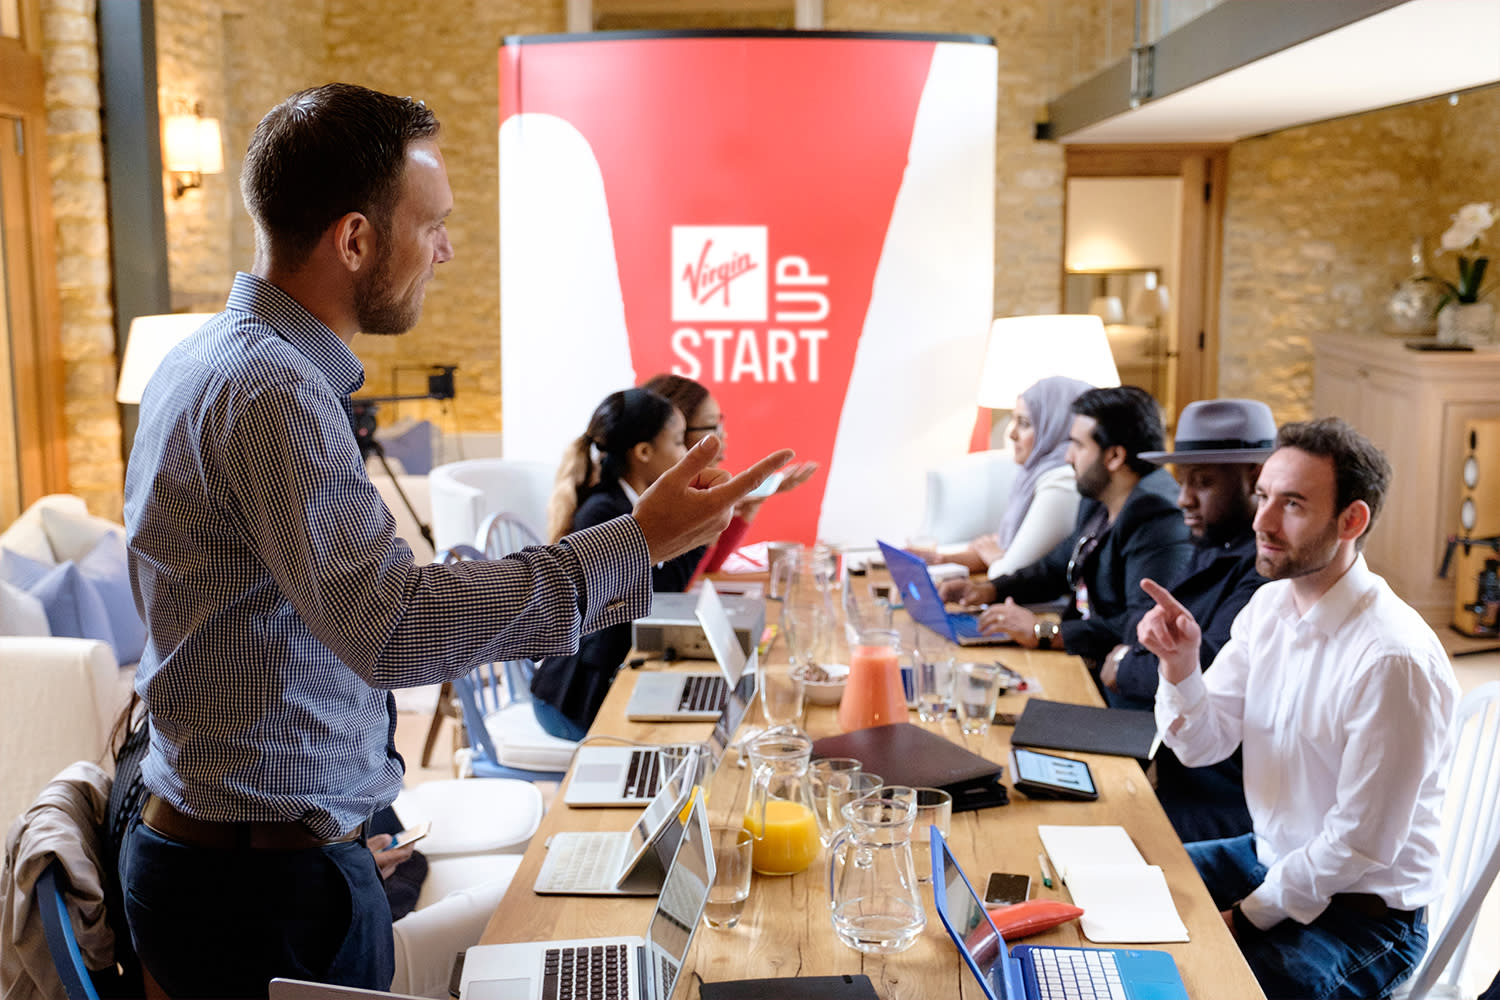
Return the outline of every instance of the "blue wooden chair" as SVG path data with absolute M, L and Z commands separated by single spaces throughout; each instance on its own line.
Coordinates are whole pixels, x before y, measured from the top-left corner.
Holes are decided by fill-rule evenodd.
M 79 948 L 62 889 L 62 885 L 66 878 L 62 871 L 60 862 L 54 859 L 42 872 L 35 886 L 33 904 L 38 909 L 43 925 L 45 939 L 68 1000 L 99 1000 L 99 995 Z
M 524 677 L 527 690 L 533 668 L 530 661 L 508 661 L 482 665 L 469 674 L 453 681 L 453 691 L 460 705 L 464 723 L 473 752 L 472 767 L 476 777 L 501 777 L 532 781 L 561 781 L 577 744 L 548 735 L 535 720 L 530 700 L 507 697 L 508 676 Z

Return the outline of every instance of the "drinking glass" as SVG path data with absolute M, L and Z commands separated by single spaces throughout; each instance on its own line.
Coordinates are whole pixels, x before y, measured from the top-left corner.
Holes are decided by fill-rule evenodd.
M 762 708 L 768 730 L 781 728 L 798 729 L 803 715 L 805 694 L 805 684 L 791 663 L 763 665 L 759 671 L 758 682 Z
M 849 776 L 862 771 L 862 762 L 853 758 L 824 758 L 813 762 L 809 770 L 815 814 L 819 825 L 820 838 L 826 847 L 842 827 L 841 817 L 836 820 L 830 809 L 830 792 L 835 787 L 847 789 L 849 782 Z
M 879 775 L 861 770 L 848 774 L 846 779 L 830 787 L 828 793 L 828 809 L 829 823 L 832 830 L 830 842 L 847 823 L 843 811 L 844 807 L 850 803 L 871 794 L 883 787 L 883 779 Z
M 942 789 L 926 787 L 915 788 L 916 818 L 914 825 L 911 844 L 916 875 L 919 882 L 929 882 L 933 876 L 930 851 L 930 828 L 935 826 L 944 837 L 949 836 L 952 813 L 952 796 Z
M 957 666 L 955 695 L 961 729 L 964 735 L 985 735 L 993 718 L 1002 673 L 992 664 L 964 662 Z
M 940 722 L 945 719 L 953 700 L 955 681 L 954 659 L 950 656 L 928 655 L 916 656 L 917 709 L 919 718 L 924 723 Z
M 728 929 L 735 927 L 741 918 L 749 893 L 751 879 L 754 838 L 750 831 L 741 826 L 714 826 L 709 829 L 716 867 L 715 876 L 704 911 L 704 922 L 713 929 Z
M 768 597 L 773 600 L 780 600 L 784 598 L 789 587 L 790 582 L 796 573 L 803 549 L 800 543 L 789 541 L 771 541 L 767 547 L 767 557 L 769 577 Z

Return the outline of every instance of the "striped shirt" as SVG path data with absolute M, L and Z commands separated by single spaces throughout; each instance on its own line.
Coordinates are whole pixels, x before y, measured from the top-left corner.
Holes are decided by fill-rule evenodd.
M 394 745 L 394 709 L 388 689 L 449 680 L 486 661 L 572 652 L 583 633 L 638 617 L 649 611 L 651 580 L 647 545 L 633 518 L 624 517 L 500 561 L 417 566 L 366 471 L 351 427 L 348 395 L 363 384 L 363 365 L 338 337 L 281 290 L 253 275 L 238 274 L 225 310 L 170 353 L 147 386 L 126 480 L 125 516 L 135 597 L 150 634 L 135 682 L 150 711 L 151 745 L 141 771 L 149 789 L 185 813 L 210 821 L 300 820 L 318 836 L 342 835 L 395 798 L 405 767 Z

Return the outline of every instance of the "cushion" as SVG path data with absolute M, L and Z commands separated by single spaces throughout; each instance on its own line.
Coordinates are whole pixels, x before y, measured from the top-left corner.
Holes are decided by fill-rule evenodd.
M 58 563 L 80 560 L 92 550 L 103 536 L 116 533 L 123 540 L 123 528 L 110 521 L 67 506 L 48 506 L 41 509 L 41 520 L 51 546 L 54 559 Z
M 146 628 L 136 608 L 128 567 L 123 532 L 111 531 L 101 536 L 96 543 L 76 564 L 81 574 L 94 588 L 105 608 L 113 636 L 112 644 L 117 662 L 121 665 L 140 661 L 146 640 Z
M 0 635 L 19 636 L 51 636 L 50 628 L 46 614 L 41 602 L 18 587 L 0 579 Z
M 24 591 L 29 591 L 57 565 L 51 558 L 37 559 L 19 550 L 7 549 L 0 549 L 0 580 L 10 584 Z
M 43 511 L 54 510 L 77 516 L 87 517 L 87 510 L 83 499 L 65 494 L 57 494 L 42 497 L 34 503 L 0 535 L 0 548 L 22 554 L 35 561 L 48 565 L 54 564 L 60 560 L 53 552 L 43 520 Z
M 100 640 L 114 647 L 114 638 L 108 613 L 103 602 L 93 587 L 74 563 L 68 562 L 54 567 L 34 585 L 27 590 L 29 594 L 40 601 L 46 613 L 52 635 Z

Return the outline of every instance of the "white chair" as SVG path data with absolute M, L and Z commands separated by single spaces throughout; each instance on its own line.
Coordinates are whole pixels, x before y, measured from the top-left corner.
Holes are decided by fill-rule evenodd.
M 131 671 L 120 670 L 108 645 L 100 641 L 73 638 L 0 636 L 0 832 L 25 810 L 54 776 L 74 760 L 102 760 L 110 728 L 128 700 Z
M 1404 998 L 1459 997 L 1460 979 L 1479 907 L 1500 869 L 1500 681 L 1492 681 L 1472 690 L 1460 702 L 1454 727 L 1454 750 L 1444 808 L 1444 833 L 1445 893 L 1427 908 L 1429 949 L 1413 974 L 1393 995 Z
M 1008 450 L 998 449 L 968 454 L 926 472 L 926 498 L 921 534 L 933 538 L 938 544 L 965 543 L 978 536 L 995 533 L 1004 514 L 1019 468 Z
M 431 824 L 430 834 L 420 842 L 420 851 L 430 859 L 496 854 L 522 854 L 545 813 L 545 803 L 539 790 L 531 782 L 501 779 L 489 780 L 451 779 L 426 782 L 403 788 L 392 806 L 405 826 L 410 827 L 426 822 Z
M 396 521 L 396 535 L 407 542 L 417 563 L 424 564 L 434 561 L 435 552 L 421 534 L 417 518 L 430 526 L 433 521 L 431 495 L 427 476 L 399 474 L 394 478 L 372 469 L 370 478 Z
M 436 466 L 428 477 L 432 508 L 432 526 L 437 549 L 441 550 L 472 543 L 486 515 L 501 511 L 511 512 L 532 527 L 547 524 L 546 510 L 557 468 L 547 462 L 504 459 L 472 459 Z

